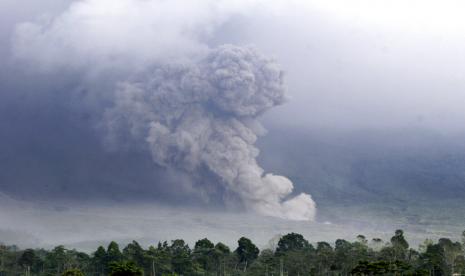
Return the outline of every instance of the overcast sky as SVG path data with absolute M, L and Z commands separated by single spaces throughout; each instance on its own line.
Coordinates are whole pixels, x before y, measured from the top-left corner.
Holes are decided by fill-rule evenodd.
M 462 75 L 465 64 L 463 51 L 465 40 L 463 35 L 465 26 L 461 13 L 465 7 L 460 1 L 392 1 L 251 1 L 216 1 L 216 7 L 211 8 L 213 1 L 202 1 L 192 2 L 174 1 L 172 5 L 166 5 L 167 12 L 160 19 L 147 19 L 143 16 L 137 17 L 137 6 L 124 11 L 118 10 L 132 4 L 129 0 L 111 4 L 107 1 L 100 1 L 102 10 L 98 16 L 111 19 L 111 12 L 120 13 L 113 19 L 125 17 L 125 22 L 111 22 L 112 26 L 101 26 L 101 31 L 108 31 L 107 40 L 117 45 L 119 53 L 148 58 L 144 51 L 152 51 L 150 55 L 166 55 L 167 47 L 174 56 L 187 49 L 170 49 L 180 47 L 178 41 L 187 37 L 175 33 L 188 26 L 188 35 L 190 41 L 181 46 L 189 47 L 196 44 L 215 43 L 253 44 L 261 51 L 276 58 L 286 71 L 291 101 L 281 108 L 274 110 L 273 119 L 279 119 L 281 124 L 292 123 L 307 126 L 340 127 L 423 127 L 441 130 L 463 130 L 462 121 L 464 114 L 462 103 L 464 99 Z M 2 53 L 12 49 L 11 38 L 16 24 L 23 22 L 44 22 L 67 9 L 67 4 L 73 1 L 42 1 L 38 3 L 27 1 L 7 1 L 1 3 L 1 29 Z M 53 59 L 47 51 L 50 45 L 29 44 L 22 54 L 48 65 L 54 60 L 71 53 L 54 52 Z M 79 22 L 69 30 L 71 39 L 78 39 L 82 35 L 83 40 L 70 42 L 83 44 L 82 53 L 90 55 L 83 47 L 92 46 L 97 54 L 101 51 L 107 51 L 109 46 L 98 41 L 83 41 L 92 38 L 93 33 L 80 31 Z M 149 37 L 152 33 L 145 24 L 153 24 L 157 37 Z M 121 40 L 129 39 L 135 43 L 125 44 Z M 164 42 L 159 41 L 160 35 L 164 35 Z

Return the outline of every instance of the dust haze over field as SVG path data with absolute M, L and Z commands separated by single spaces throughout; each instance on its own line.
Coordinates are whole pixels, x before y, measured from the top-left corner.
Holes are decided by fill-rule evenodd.
M 380 230 L 373 221 L 389 221 L 416 234 L 418 240 L 441 229 L 451 236 L 459 235 L 461 200 L 465 194 L 464 92 L 465 26 L 459 10 L 465 6 L 457 1 L 448 1 L 439 7 L 432 1 L 379 1 L 356 1 L 350 5 L 342 1 L 205 1 L 116 0 L 44 1 L 40 5 L 8 0 L 0 3 L 0 53 L 3 63 L 0 72 L 0 191 L 2 195 L 1 228 L 5 233 L 17 232 L 31 240 L 53 245 L 51 233 L 64 233 L 66 228 L 59 225 L 60 218 L 67 218 L 72 225 L 82 223 L 101 232 L 115 230 L 114 238 L 123 240 L 134 235 L 146 240 L 171 239 L 191 231 L 180 222 L 203 216 L 204 222 L 191 222 L 196 234 L 222 232 L 231 240 L 248 231 L 258 238 L 298 229 L 312 240 L 335 237 L 348 228 L 350 235 L 365 231 L 373 234 L 391 229 Z M 86 241 L 96 242 L 84 228 L 73 237 L 64 236 L 62 243 L 83 245 Z M 125 225 L 117 214 L 127 214 L 150 222 Z M 164 218 L 164 229 L 178 228 L 178 232 L 159 231 L 151 237 L 148 229 L 160 224 L 160 217 Z M 107 221 L 109 229 L 96 224 L 100 216 L 115 217 Z M 5 234 L 13 243 L 22 240 L 15 235 Z M 29 231 L 34 226 L 43 230 L 34 235 Z M 168 214 L 177 214 L 184 219 L 174 220 Z M 231 230 L 214 223 L 219 220 Z

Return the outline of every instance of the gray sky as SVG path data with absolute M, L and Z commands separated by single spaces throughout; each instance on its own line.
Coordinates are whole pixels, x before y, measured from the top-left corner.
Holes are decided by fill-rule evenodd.
M 463 70 L 465 56 L 462 51 L 465 41 L 463 34 L 465 26 L 460 11 L 465 8 L 460 1 L 445 1 L 440 4 L 434 1 L 356 1 L 349 4 L 343 1 L 208 1 L 189 2 L 177 1 L 157 7 L 152 4 L 152 10 L 167 10 L 163 15 L 139 14 L 143 1 L 119 1 L 112 4 L 101 0 L 95 9 L 104 9 L 92 14 L 96 19 L 91 23 L 77 16 L 64 14 L 62 22 L 53 24 L 67 29 L 67 34 L 60 37 L 59 29 L 44 31 L 43 36 L 24 38 L 26 50 L 16 45 L 16 51 L 24 58 L 34 61 L 33 67 L 60 66 L 61 61 L 73 66 L 94 60 L 97 55 L 103 59 L 137 59 L 164 58 L 190 52 L 206 43 L 211 44 L 233 43 L 241 45 L 252 44 L 264 53 L 275 57 L 286 71 L 291 101 L 280 109 L 275 109 L 271 118 L 283 124 L 293 123 L 303 126 L 341 127 L 345 128 L 360 127 L 410 127 L 431 128 L 442 131 L 462 131 Z M 67 2 L 48 0 L 39 4 L 17 1 L 2 1 L 2 50 L 11 49 L 10 40 L 15 24 L 30 21 L 42 26 L 51 18 L 66 9 Z M 65 46 L 60 39 L 69 41 L 73 46 Z M 86 24 L 94 24 L 93 30 L 86 29 Z M 183 13 L 182 19 L 173 15 Z M 109 60 L 98 60 L 103 63 Z
M 243 20 L 243 32 L 239 27 L 238 41 L 250 41 L 266 52 L 275 55 L 286 70 L 292 101 L 280 110 L 276 109 L 274 115 L 283 118 L 282 125 L 292 121 L 302 126 L 317 126 L 339 128 L 355 128 L 359 127 L 384 128 L 412 127 L 427 128 L 443 131 L 463 131 L 462 119 L 464 115 L 462 106 L 464 85 L 462 78 L 464 70 L 464 24 L 459 11 L 464 9 L 463 4 L 457 1 L 448 1 L 441 3 L 433 1 L 333 1 L 311 2 L 307 4 L 290 5 L 274 14 L 259 14 Z

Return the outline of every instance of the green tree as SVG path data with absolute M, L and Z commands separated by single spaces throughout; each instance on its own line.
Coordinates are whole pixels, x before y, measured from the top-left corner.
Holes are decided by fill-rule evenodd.
M 394 257 L 394 261 L 397 260 L 404 260 L 407 258 L 407 254 L 409 246 L 409 245 L 404 236 L 404 231 L 399 229 L 395 231 L 395 235 L 390 239 L 393 250 Z
M 30 275 L 33 267 L 36 262 L 37 258 L 33 249 L 26 249 L 22 254 L 17 263 L 25 269 L 25 273 L 26 275 Z
M 444 250 L 442 246 L 438 244 L 434 244 L 428 246 L 425 253 L 421 255 L 421 267 L 429 272 L 429 275 L 438 276 L 447 275 L 451 275 L 446 262 Z
M 339 239 L 335 241 L 334 258 L 334 263 L 335 267 L 333 267 L 343 275 L 347 275 L 352 267 L 353 267 L 355 262 L 353 260 L 352 250 L 353 244 L 343 239 Z
M 66 270 L 60 275 L 65 276 L 84 276 L 84 275 L 81 270 L 77 269 L 70 269 Z
M 359 235 L 356 237 L 357 241 L 358 242 L 364 245 L 367 245 L 368 243 L 368 241 L 364 235 Z
M 465 230 L 464 230 L 461 235 L 462 249 L 463 247 L 464 253 L 465 255 Z
M 322 275 L 326 275 L 329 274 L 329 270 L 331 269 L 335 270 L 336 268 L 331 267 L 332 262 L 333 264 L 334 258 L 334 253 L 333 249 L 329 243 L 325 242 L 319 242 L 317 243 L 316 254 L 317 267 L 318 274 Z
M 278 245 L 276 249 L 276 254 L 281 254 L 290 251 L 295 251 L 304 250 L 310 248 L 310 244 L 309 243 L 301 234 L 294 233 L 290 233 L 281 237 L 281 238 L 278 243 Z
M 211 241 L 206 238 L 203 239 L 199 240 L 195 243 L 195 244 L 193 252 L 193 257 L 203 270 L 207 271 L 206 272 L 214 270 L 214 269 L 217 264 L 215 257 L 215 246 Z
M 454 261 L 454 271 L 452 272 L 460 274 L 465 274 L 465 257 L 463 255 L 458 255 Z
M 92 269 L 91 264 L 91 260 L 89 255 L 85 253 L 73 249 L 71 250 L 66 250 L 65 253 L 65 269 L 74 268 L 79 269 L 83 271 L 91 271 Z
M 365 261 L 360 261 L 359 263 L 351 272 L 352 275 L 413 275 L 414 272 L 411 270 L 411 266 L 406 263 L 401 261 L 397 261 L 392 263 L 385 261 L 377 261 L 373 262 Z
M 120 262 L 123 258 L 123 256 L 119 248 L 119 244 L 114 241 L 111 241 L 107 248 L 106 255 L 106 261 L 107 265 L 113 262 Z
M 107 270 L 106 263 L 106 251 L 103 246 L 99 246 L 95 252 L 93 254 L 91 261 L 94 271 L 99 275 L 103 275 L 106 270 Z
M 259 250 L 255 244 L 253 244 L 251 240 L 245 237 L 241 237 L 238 241 L 238 246 L 235 252 L 239 258 L 239 262 L 243 264 L 244 266 L 244 271 L 246 271 L 248 265 L 250 265 L 258 256 L 260 251 Z
M 454 264 L 457 257 L 462 254 L 462 247 L 460 243 L 458 242 L 452 242 L 450 239 L 446 238 L 440 238 L 438 242 L 439 245 L 443 248 L 444 252 L 444 258 L 447 265 L 450 271 L 454 271 Z
M 191 251 L 189 247 L 183 239 L 177 239 L 172 241 L 170 248 L 172 268 L 174 273 L 185 275 L 194 275 L 194 269 L 191 258 Z
M 283 267 L 283 272 L 289 275 L 314 275 L 316 267 L 315 261 L 315 251 L 311 250 L 294 250 L 288 251 L 285 254 L 276 256 L 276 268 L 279 268 L 276 272 L 280 273 L 281 267 L 281 262 Z
M 124 261 L 126 262 L 111 262 L 109 265 L 110 272 L 109 275 L 112 276 L 142 276 L 143 274 L 143 270 L 135 264 L 132 262 L 128 262 Z
M 226 245 L 220 242 L 215 245 L 215 250 L 216 250 L 222 254 L 230 254 L 230 248 Z
M 159 242 L 157 247 L 150 246 L 147 252 L 147 257 L 150 264 L 150 270 L 152 274 L 160 275 L 169 274 L 172 272 L 172 261 L 171 250 L 167 242 L 162 242 L 164 243 Z
M 279 268 L 280 263 L 278 258 L 276 258 L 274 252 L 270 249 L 266 249 L 261 251 L 259 256 L 256 261 L 252 264 L 247 272 L 251 275 L 271 275 L 275 274 L 275 275 L 279 274 Z
M 67 262 L 66 249 L 61 245 L 56 247 L 51 251 L 46 254 L 44 265 L 46 270 L 52 273 L 60 275 L 66 268 L 67 266 Z
M 200 240 L 199 240 L 195 243 L 194 250 L 195 251 L 209 250 L 214 248 L 215 246 L 209 239 L 205 238 Z
M 406 250 L 407 249 L 409 248 L 409 245 L 404 236 L 404 231 L 399 229 L 395 231 L 395 235 L 391 238 L 391 244 L 396 247 L 400 247 Z
M 213 256 L 216 266 L 218 274 L 220 275 L 224 274 L 227 264 L 226 266 L 227 261 L 230 256 L 231 252 L 229 247 L 224 244 L 220 242 L 218 242 L 215 246 L 213 252 Z
M 368 246 L 368 242 L 365 236 L 361 235 L 358 235 L 356 241 L 352 243 L 350 256 L 351 256 L 352 265 L 354 265 L 358 262 L 364 260 L 366 260 L 370 258 L 370 251 Z
M 123 250 L 122 254 L 124 259 L 130 261 L 134 262 L 137 266 L 145 268 L 146 266 L 147 268 L 147 261 L 146 254 L 144 250 L 137 241 L 133 241 L 127 245 Z

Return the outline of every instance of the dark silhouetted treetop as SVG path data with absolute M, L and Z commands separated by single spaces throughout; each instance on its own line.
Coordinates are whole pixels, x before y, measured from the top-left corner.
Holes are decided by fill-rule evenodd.
M 133 262 L 114 262 L 110 263 L 110 271 L 109 275 L 112 276 L 142 276 L 143 274 L 143 270 L 135 265 Z
M 240 262 L 246 262 L 250 263 L 256 259 L 258 257 L 259 253 L 259 249 L 253 244 L 251 240 L 245 237 L 241 237 L 238 241 L 238 246 L 236 250 L 235 251 L 239 258 Z
M 81 270 L 77 269 L 70 269 L 66 270 L 60 275 L 65 276 L 84 276 L 83 272 Z
M 408 249 L 409 247 L 409 245 L 407 241 L 405 240 L 403 230 L 397 230 L 396 229 L 395 234 L 391 239 L 391 244 L 395 247 L 400 247 L 404 249 Z
M 288 251 L 302 250 L 311 248 L 311 247 L 309 243 L 301 234 L 294 233 L 290 233 L 286 235 L 285 235 L 279 240 L 278 245 L 276 249 L 276 253 L 279 254 L 284 253 Z

